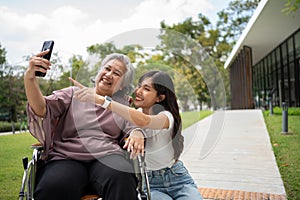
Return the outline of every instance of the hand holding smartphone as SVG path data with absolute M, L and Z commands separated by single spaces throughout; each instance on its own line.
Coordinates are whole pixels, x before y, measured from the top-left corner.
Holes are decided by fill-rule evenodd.
M 49 41 L 45 41 L 43 44 L 42 49 L 41 51 L 45 51 L 49 49 L 49 52 L 45 55 L 42 57 L 48 60 L 50 60 L 54 44 L 54 41 L 50 40 Z M 37 76 L 43 77 L 47 74 L 39 71 L 36 71 L 35 74 L 35 76 Z M 40 66 L 40 67 L 44 68 L 41 66 Z

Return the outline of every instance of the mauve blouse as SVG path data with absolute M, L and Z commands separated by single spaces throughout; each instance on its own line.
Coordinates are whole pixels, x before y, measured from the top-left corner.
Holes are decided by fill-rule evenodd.
M 77 87 L 69 87 L 54 92 L 49 96 L 45 97 L 46 103 L 46 116 L 43 118 L 36 116 L 28 104 L 27 109 L 29 126 L 29 130 L 34 137 L 44 145 L 44 159 L 50 160 L 67 159 L 72 159 L 84 161 L 89 161 L 111 154 L 122 154 L 123 151 L 119 145 L 119 140 L 126 134 L 130 134 L 136 127 L 116 114 L 113 113 L 109 110 L 103 109 L 100 105 L 96 105 L 92 103 L 85 102 L 81 102 L 74 98 L 72 98 L 73 92 Z M 124 104 L 129 104 L 124 98 L 116 97 L 112 96 L 114 100 Z

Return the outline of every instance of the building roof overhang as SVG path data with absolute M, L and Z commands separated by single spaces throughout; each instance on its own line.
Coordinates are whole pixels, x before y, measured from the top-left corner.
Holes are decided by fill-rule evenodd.
M 254 65 L 269 53 L 282 42 L 292 33 L 299 29 L 300 25 L 300 8 L 294 13 L 290 13 L 289 15 L 285 15 L 282 10 L 285 6 L 286 0 L 262 0 L 259 4 L 253 15 L 250 19 L 241 36 L 237 42 L 228 58 L 224 64 L 224 68 L 229 67 L 240 51 L 244 46 L 248 46 L 252 48 L 252 61 Z

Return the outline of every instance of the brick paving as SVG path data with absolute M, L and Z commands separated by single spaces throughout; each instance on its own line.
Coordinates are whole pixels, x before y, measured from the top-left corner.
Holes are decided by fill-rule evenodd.
M 214 189 L 216 188 L 199 188 L 199 191 L 204 199 L 209 200 L 285 200 L 287 199 L 285 195 L 273 194 L 257 192 L 252 192 L 236 190 Z

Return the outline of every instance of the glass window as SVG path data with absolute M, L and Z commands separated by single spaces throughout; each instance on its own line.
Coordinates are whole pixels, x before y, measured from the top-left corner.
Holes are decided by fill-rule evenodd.
M 265 57 L 263 60 L 264 71 L 264 75 L 265 81 L 266 84 L 264 89 L 267 89 L 269 86 L 269 81 L 268 72 L 269 74 L 268 69 L 268 65 L 267 60 Z
M 277 79 L 276 72 L 277 74 L 276 69 L 276 60 L 274 59 L 276 59 L 275 55 L 276 57 L 275 53 L 277 52 L 273 51 L 271 54 L 271 58 L 272 74 L 272 87 L 275 88 L 276 88 L 277 82 L 278 81 Z
M 287 43 L 283 43 L 281 46 L 282 54 L 282 58 L 284 66 L 286 63 L 287 65 Z
M 273 87 L 272 72 L 271 56 L 271 55 L 270 53 L 267 58 L 268 60 L 267 64 L 268 62 L 268 71 L 269 85 L 269 87 L 270 91 Z
M 295 35 L 294 37 L 295 41 L 296 56 L 296 58 L 300 58 L 300 29 Z
M 293 41 L 293 37 L 291 37 L 288 41 L 287 43 L 288 47 L 288 54 L 289 62 L 292 62 L 294 59 L 294 50 Z
M 289 84 L 290 106 L 296 106 L 296 93 L 295 88 L 296 90 L 295 81 L 295 75 L 294 71 L 295 73 L 294 66 L 295 68 L 294 62 L 295 61 L 291 62 L 290 62 L 289 66 L 289 70 L 290 78 Z

